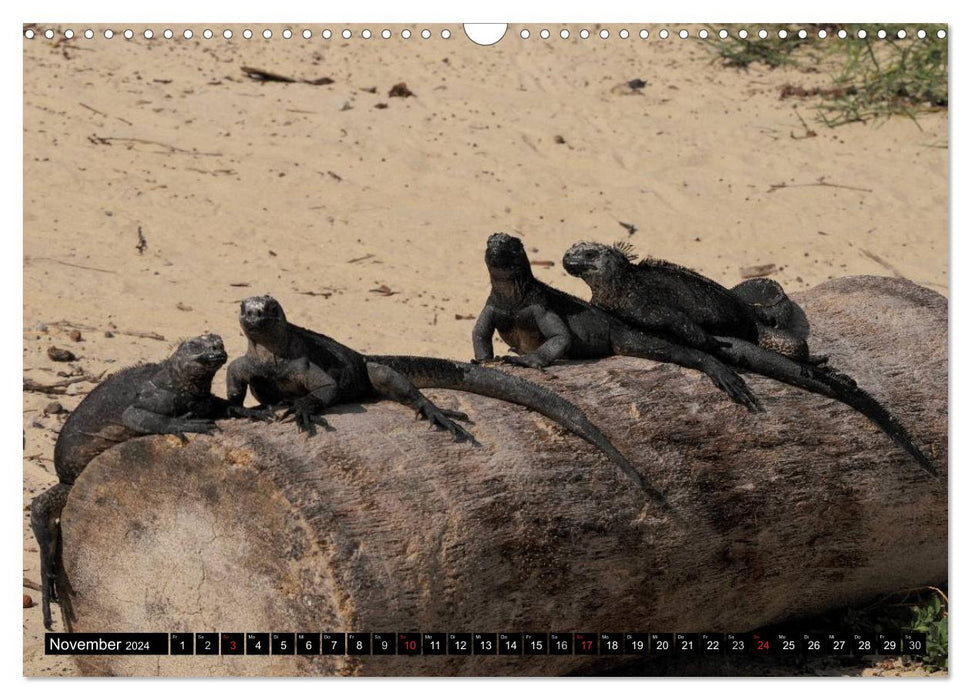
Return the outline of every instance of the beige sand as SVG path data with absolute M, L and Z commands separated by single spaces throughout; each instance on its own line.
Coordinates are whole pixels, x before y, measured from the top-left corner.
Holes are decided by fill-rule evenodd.
M 492 49 L 473 46 L 453 25 L 451 39 L 408 39 L 321 39 L 283 38 L 241 40 L 203 39 L 198 25 L 193 39 L 76 39 L 63 45 L 41 38 L 24 42 L 24 376 L 44 383 L 70 367 L 47 359 L 50 344 L 72 349 L 85 372 L 97 374 L 166 355 L 175 339 L 208 331 L 222 334 L 232 357 L 245 350 L 234 316 L 241 297 L 268 292 L 280 299 L 292 321 L 319 329 L 363 351 L 470 358 L 470 328 L 489 290 L 481 256 L 486 236 L 500 229 L 523 237 L 533 259 L 557 264 L 535 269 L 540 278 L 577 294 L 586 288 L 558 265 L 564 249 L 578 239 L 630 240 L 640 251 L 686 264 L 725 283 L 737 283 L 743 266 L 775 263 L 777 279 L 793 291 L 845 274 L 898 274 L 946 294 L 947 274 L 947 112 L 920 118 L 920 128 L 905 118 L 832 130 L 812 122 L 812 101 L 778 99 L 782 84 L 819 85 L 824 75 L 754 66 L 747 72 L 721 68 L 696 41 L 648 39 L 608 40 L 575 38 L 521 41 L 516 26 Z M 24 504 L 53 483 L 52 447 L 63 417 L 43 415 L 43 406 L 56 397 L 70 410 L 81 397 L 24 393 Z M 70 664 L 43 656 L 40 607 L 24 610 L 25 674 L 70 674 Z M 256 83 L 242 74 L 243 65 L 301 78 L 331 77 L 333 85 Z M 39 581 L 36 547 L 24 514 L 24 577 Z M 634 77 L 649 82 L 641 95 L 614 88 Z M 60 320 L 84 326 L 82 342 L 72 342 Z M 404 80 L 415 96 L 388 98 L 388 89 Z M 135 249 L 140 226 L 148 243 L 143 255 Z M 809 139 L 795 109 L 819 135 Z M 124 333 L 157 332 L 164 342 Z M 630 237 L 619 222 L 637 225 Z

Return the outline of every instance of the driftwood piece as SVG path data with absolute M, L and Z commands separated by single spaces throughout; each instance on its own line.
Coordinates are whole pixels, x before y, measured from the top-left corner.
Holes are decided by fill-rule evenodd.
M 523 370 L 522 374 L 562 392 L 584 408 L 675 507 L 671 515 L 657 511 L 598 451 L 534 413 L 493 400 L 448 392 L 430 392 L 440 404 L 469 412 L 481 447 L 452 443 L 444 433 L 429 430 L 399 405 L 383 403 L 341 407 L 328 417 L 336 430 L 306 439 L 291 425 L 226 421 L 216 436 L 140 438 L 115 447 L 94 460 L 76 483 L 63 517 L 65 561 L 76 595 L 77 631 L 374 631 L 620 631 L 742 631 L 870 599 L 877 594 L 943 581 L 947 575 L 947 301 L 936 293 L 899 279 L 860 277 L 836 280 L 795 296 L 813 323 L 812 347 L 889 405 L 943 469 L 940 481 L 930 477 L 868 420 L 841 404 L 752 375 L 749 380 L 768 412 L 753 415 L 729 401 L 698 372 L 631 358 L 557 365 L 545 374 Z M 631 657 L 172 657 L 78 657 L 82 672 L 133 675 L 477 674 L 539 675 L 602 670 Z

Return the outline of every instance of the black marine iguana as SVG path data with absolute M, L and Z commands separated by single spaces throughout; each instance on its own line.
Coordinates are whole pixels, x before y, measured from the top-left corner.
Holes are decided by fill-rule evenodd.
M 249 409 L 240 410 L 210 393 L 213 376 L 228 359 L 219 335 L 208 334 L 183 341 L 170 358 L 158 363 L 149 363 L 123 369 L 102 382 L 82 400 L 63 425 L 54 446 L 54 467 L 60 482 L 32 500 L 30 523 L 40 549 L 43 617 L 45 628 L 52 629 L 51 602 L 60 602 L 68 630 L 73 619 L 70 607 L 69 586 L 63 575 L 61 563 L 59 518 L 74 482 L 92 459 L 114 445 L 140 435 L 149 434 L 174 434 L 185 440 L 185 433 L 209 433 L 217 429 L 213 419 L 232 415 L 259 418 L 265 417 Z
M 327 422 L 320 414 L 329 407 L 338 403 L 381 397 L 409 406 L 435 426 L 450 431 L 456 441 L 474 441 L 473 436 L 452 419 L 467 420 L 466 414 L 438 408 L 418 390 L 424 388 L 452 389 L 481 395 L 521 405 L 543 414 L 597 447 L 621 468 L 643 491 L 663 504 L 663 496 L 646 484 L 636 470 L 579 408 L 557 394 L 530 382 L 491 369 L 443 359 L 405 356 L 365 356 L 327 336 L 289 323 L 279 302 L 270 296 L 244 298 L 240 308 L 240 324 L 249 342 L 247 353 L 229 364 L 227 379 L 227 396 L 233 405 L 242 406 L 248 388 L 262 405 L 269 407 L 288 406 L 282 417 L 292 415 L 301 430 L 314 435 L 316 425 L 329 429 Z
M 679 288 L 673 277 L 664 277 L 669 283 L 667 287 L 654 286 L 655 268 L 638 266 L 630 263 L 628 250 L 592 243 L 577 243 L 564 254 L 563 264 L 567 272 L 582 279 L 590 286 L 594 305 L 645 331 L 655 329 L 660 318 L 667 324 L 682 324 L 682 315 L 677 313 L 659 313 L 660 305 L 666 306 L 670 294 L 677 296 L 680 307 L 697 301 L 701 310 L 690 315 L 697 319 L 714 319 L 709 327 L 725 334 L 708 336 L 703 329 L 693 326 L 705 337 L 704 345 L 711 352 L 732 365 L 839 401 L 857 410 L 875 423 L 895 442 L 913 456 L 924 469 L 935 476 L 938 472 L 936 466 L 916 445 L 908 432 L 890 412 L 846 375 L 810 362 L 801 361 L 736 336 L 732 319 L 745 318 L 739 313 L 734 316 L 719 316 L 719 309 L 739 309 L 739 305 L 726 303 L 723 294 L 717 293 L 712 297 L 704 297 L 704 286 L 699 283 Z M 690 318 L 681 327 L 693 332 Z
M 521 355 L 498 358 L 507 363 L 541 369 L 560 359 L 591 359 L 620 354 L 673 363 L 705 372 L 717 387 L 723 390 L 735 401 L 755 412 L 762 409 L 740 376 L 707 352 L 670 342 L 662 337 L 635 329 L 614 316 L 582 300 L 544 284 L 533 276 L 527 256 L 519 239 L 503 233 L 495 233 L 488 240 L 485 257 L 492 285 L 490 296 L 474 327 L 473 340 L 475 360 L 480 362 L 494 359 L 493 334 L 497 331 L 504 341 Z
M 623 244 L 611 247 L 596 243 L 582 242 L 574 245 L 564 254 L 563 264 L 567 272 L 588 282 L 593 290 L 592 304 L 606 309 L 600 298 L 610 299 L 614 308 L 622 307 L 628 311 L 623 316 L 644 330 L 667 332 L 678 341 L 703 350 L 716 350 L 720 343 L 713 336 L 729 336 L 741 339 L 800 361 L 824 364 L 826 357 L 810 357 L 806 340 L 807 328 L 798 328 L 791 317 L 798 311 L 776 282 L 763 278 L 746 281 L 730 290 L 690 269 L 662 260 L 646 258 L 636 263 L 629 247 Z

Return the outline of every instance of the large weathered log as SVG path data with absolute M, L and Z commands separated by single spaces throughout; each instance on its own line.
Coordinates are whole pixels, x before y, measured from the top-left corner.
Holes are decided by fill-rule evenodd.
M 852 603 L 886 592 L 945 580 L 947 572 L 947 300 L 902 280 L 865 277 L 836 280 L 797 296 L 813 323 L 812 346 L 889 406 L 943 469 L 936 481 L 869 421 L 844 405 L 758 377 L 748 379 L 768 411 L 753 415 L 729 401 L 700 373 L 627 357 L 557 366 L 545 374 L 522 371 L 579 403 L 650 480 L 667 494 L 674 512 L 660 513 L 614 466 L 588 444 L 525 409 L 474 396 L 432 391 L 439 403 L 469 412 L 481 447 L 453 443 L 393 403 L 346 407 L 329 416 L 336 430 L 306 439 L 290 424 L 223 423 L 221 434 L 188 441 L 162 436 L 129 441 L 99 456 L 78 480 L 63 516 L 65 560 L 74 589 L 78 631 L 375 631 L 742 631 Z M 609 657 L 82 657 L 83 672 L 121 674 L 558 674 L 617 663 Z

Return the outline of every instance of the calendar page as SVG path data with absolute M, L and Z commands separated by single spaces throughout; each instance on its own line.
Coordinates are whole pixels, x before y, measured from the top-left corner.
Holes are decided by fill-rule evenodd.
M 948 26 L 944 24 L 375 24 L 23 24 L 23 673 L 27 676 L 945 676 L 948 672 Z

